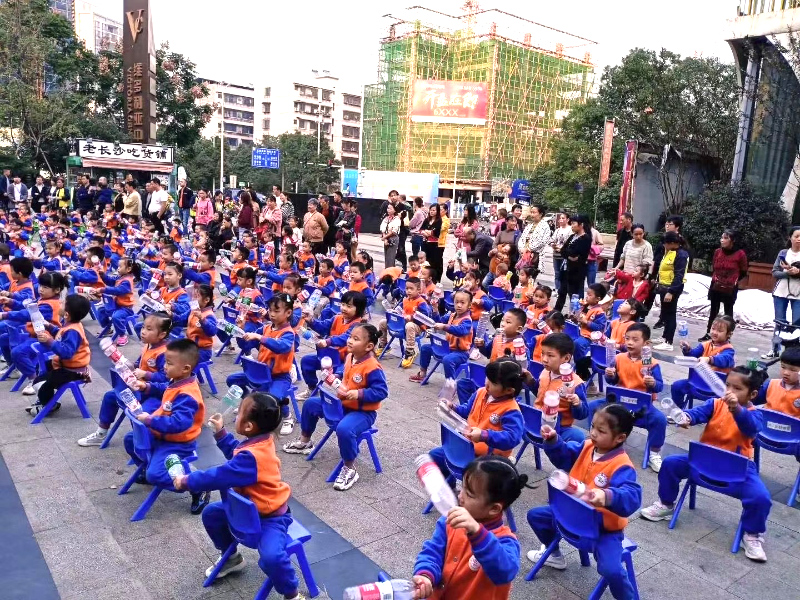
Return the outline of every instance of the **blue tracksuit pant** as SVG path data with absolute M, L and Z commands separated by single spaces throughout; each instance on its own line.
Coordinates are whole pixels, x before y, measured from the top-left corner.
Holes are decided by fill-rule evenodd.
M 682 409 L 684 409 L 688 402 L 688 397 L 691 387 L 688 379 L 680 379 L 671 384 L 671 398 L 676 405 Z
M 635 421 L 635 426 L 643 428 L 648 431 L 648 439 L 651 449 L 660 449 L 664 445 L 666 434 L 667 423 L 666 416 L 661 412 L 651 403 L 648 407 L 647 412 L 641 417 Z M 588 417 L 588 423 L 592 422 L 594 412 L 605 406 L 608 402 L 604 399 L 600 399 L 588 403 L 589 412 Z
M 153 446 L 152 457 L 146 468 L 146 478 L 149 484 L 171 489 L 172 485 L 172 480 L 167 471 L 165 465 L 165 460 L 168 455 L 172 454 L 176 454 L 182 459 L 189 457 L 196 449 L 196 441 L 182 443 L 153 440 Z M 134 454 L 133 432 L 128 432 L 124 438 L 124 446 L 126 451 L 137 465 L 141 465 L 142 461 Z
M 307 354 L 301 358 L 300 366 L 301 376 L 303 380 L 311 391 L 318 385 L 317 371 L 321 369 L 320 360 L 316 354 Z
M 102 400 L 98 420 L 99 426 L 108 429 L 115 421 L 120 408 L 118 397 L 114 390 L 110 390 L 105 393 Z M 137 391 L 136 395 L 139 399 L 144 412 L 152 413 L 160 407 L 161 403 L 161 399 L 155 397 L 141 398 Z
M 283 515 L 261 519 L 262 535 L 258 548 L 259 558 L 259 567 L 270 579 L 277 593 L 288 597 L 298 591 L 299 583 L 289 556 L 286 551 L 286 547 L 290 541 L 287 532 L 292 520 L 291 512 Z M 224 552 L 235 541 L 230 531 L 227 518 L 222 502 L 212 502 L 204 509 L 202 515 L 203 524 L 213 544 L 220 552 Z
M 358 453 L 358 437 L 374 425 L 377 415 L 377 411 L 358 411 L 345 408 L 343 417 L 336 427 L 336 433 L 341 457 L 346 462 L 354 461 Z M 306 400 L 303 405 L 301 415 L 301 431 L 304 436 L 311 436 L 315 430 L 319 419 L 323 417 L 322 399 L 318 396 L 313 396 Z
M 456 351 L 446 354 L 442 362 L 444 370 L 444 374 L 446 378 L 455 378 L 456 372 L 461 365 L 465 364 L 468 360 L 468 353 L 465 351 Z M 429 344 L 423 344 L 420 350 L 420 364 L 421 368 L 427 370 L 431 362 L 432 356 L 432 346 Z
M 288 373 L 287 374 L 275 375 L 273 380 L 266 389 L 259 391 L 264 391 L 272 395 L 280 401 L 281 400 L 288 397 L 291 386 L 291 379 Z M 253 387 L 248 380 L 244 372 L 231 374 L 226 380 L 226 384 L 229 388 L 234 385 L 238 385 L 246 395 Z M 290 407 L 287 405 L 281 407 L 282 416 L 285 418 L 290 416 Z
M 760 534 L 765 532 L 767 520 L 772 504 L 770 495 L 756 470 L 755 463 L 750 461 L 746 478 L 740 494 L 733 496 L 741 499 L 743 508 L 742 518 L 744 532 L 752 534 Z M 658 476 L 659 486 L 658 495 L 662 503 L 669 505 L 675 502 L 679 494 L 680 483 L 689 477 L 690 472 L 688 455 L 674 455 L 665 458 Z
M 28 338 L 15 345 L 10 351 L 11 362 L 23 376 L 27 377 L 32 379 L 36 372 L 38 361 L 38 353 L 34 351 L 32 346 L 37 340 L 33 338 Z
M 127 335 L 127 329 L 126 322 L 129 317 L 134 316 L 133 308 L 123 307 L 118 307 L 110 316 L 111 322 L 113 326 L 115 336 L 123 336 Z M 100 305 L 97 309 L 99 323 L 104 327 L 108 325 L 109 316 L 104 306 Z
M 629 600 L 634 598 L 633 588 L 628 578 L 627 572 L 622 564 L 622 542 L 624 535 L 622 531 L 602 533 L 598 541 L 594 555 L 597 565 L 597 572 L 608 581 L 609 590 L 614 598 L 618 600 Z M 540 541 L 547 546 L 554 540 L 557 534 L 554 516 L 550 506 L 542 506 L 528 510 L 527 517 L 529 524 Z
M 258 340 L 254 341 L 245 341 L 241 338 L 236 338 L 236 342 L 240 349 L 243 350 L 245 355 L 248 355 L 252 349 L 257 349 L 261 343 Z M 246 320 L 242 329 L 247 333 L 259 333 L 263 330 L 263 325 L 249 320 Z

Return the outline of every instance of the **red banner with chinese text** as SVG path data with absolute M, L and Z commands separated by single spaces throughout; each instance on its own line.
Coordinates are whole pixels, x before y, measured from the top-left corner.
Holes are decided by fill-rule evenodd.
M 481 125 L 485 124 L 487 109 L 487 87 L 485 83 L 436 80 L 416 80 L 413 85 L 411 111 L 411 120 L 417 122 L 426 122 L 447 123 Z
M 599 178 L 599 186 L 603 187 L 607 185 L 609 178 L 612 153 L 613 137 L 615 125 L 615 119 L 607 119 L 605 123 L 604 134 L 601 158 L 601 164 Z
M 620 196 L 618 216 L 631 210 L 634 195 L 635 173 L 636 160 L 638 152 L 638 142 L 634 140 L 628 140 L 626 144 L 623 172 L 623 181 L 620 192 Z

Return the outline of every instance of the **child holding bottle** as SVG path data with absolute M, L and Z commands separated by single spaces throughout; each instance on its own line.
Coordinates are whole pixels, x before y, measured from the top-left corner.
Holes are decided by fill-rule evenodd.
M 780 378 L 765 381 L 760 390 L 759 395 L 755 403 L 760 404 L 766 403 L 766 408 L 787 414 L 796 418 L 800 418 L 800 347 L 789 347 L 784 350 L 780 357 Z
M 104 304 L 97 308 L 100 323 L 106 322 L 110 318 L 114 329 L 116 346 L 125 346 L 128 342 L 126 321 L 134 314 L 133 309 L 134 303 L 135 285 L 141 275 L 141 266 L 129 257 L 124 257 L 119 260 L 118 267 L 118 278 L 113 278 L 108 275 L 103 275 L 103 281 L 106 285 L 102 288 L 98 288 L 98 294 L 108 295 L 114 297 L 115 311 L 109 316 Z
M 625 336 L 628 329 L 644 315 L 644 306 L 638 301 L 631 297 L 620 304 L 617 310 L 618 318 L 611 321 L 607 332 L 609 338 L 613 339 L 618 350 L 625 350 Z
M 186 333 L 187 338 L 197 343 L 199 350 L 199 362 L 211 361 L 214 338 L 217 332 L 217 322 L 214 312 L 214 302 L 213 289 L 210 284 L 201 284 L 195 286 L 195 298 L 190 303 L 191 311 L 189 315 Z

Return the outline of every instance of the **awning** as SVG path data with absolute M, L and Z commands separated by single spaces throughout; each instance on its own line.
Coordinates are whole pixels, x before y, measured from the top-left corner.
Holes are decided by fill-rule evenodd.
M 83 157 L 82 161 L 84 167 L 94 167 L 112 169 L 126 171 L 144 171 L 171 174 L 175 165 L 147 161 L 100 159 Z

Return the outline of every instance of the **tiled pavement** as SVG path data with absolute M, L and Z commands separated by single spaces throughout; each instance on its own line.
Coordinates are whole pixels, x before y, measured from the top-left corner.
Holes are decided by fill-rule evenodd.
M 131 523 L 128 519 L 145 495 L 147 489 L 135 485 L 126 497 L 116 493 L 131 471 L 122 446 L 122 430 L 107 451 L 77 446 L 76 440 L 92 430 L 96 423 L 81 419 L 75 406 L 67 401 L 59 413 L 38 426 L 29 426 L 23 396 L 9 393 L 12 382 L 2 382 L 0 451 L 34 536 L 26 535 L 23 514 L 11 505 L 15 492 L 5 483 L 0 463 L 0 515 L 7 524 L 0 556 L 5 564 L 9 554 L 29 570 L 0 576 L 3 598 L 55 598 L 45 570 L 35 569 L 37 544 L 62 599 L 169 598 L 251 598 L 263 579 L 251 550 L 246 551 L 250 568 L 207 589 L 201 587 L 203 572 L 215 555 L 198 518 L 188 514 L 188 497 L 164 493 L 143 522 Z M 409 382 L 394 358 L 383 361 L 391 392 L 380 411 L 376 441 L 384 472 L 377 476 L 368 461 L 359 459 L 360 481 L 349 492 L 335 492 L 324 480 L 339 458 L 333 440 L 311 464 L 299 456 L 281 455 L 284 478 L 293 487 L 294 513 L 315 535 L 308 552 L 319 584 L 339 599 L 343 585 L 372 580 L 378 567 L 407 578 L 421 544 L 432 532 L 435 516 L 420 515 L 426 500 L 415 478 L 412 457 L 439 444 L 439 427 L 432 414 L 442 375 L 436 374 L 426 389 Z M 728 551 L 741 508 L 737 501 L 699 490 L 697 511 L 684 510 L 678 528 L 669 532 L 666 523 L 648 523 L 634 516 L 626 532 L 640 547 L 633 557 L 642 599 L 672 599 L 797 598 L 800 587 L 800 510 L 786 506 L 787 489 L 798 471 L 795 459 L 765 453 L 761 470 L 774 499 L 767 535 L 768 564 L 760 565 Z M 531 584 L 522 580 L 531 564 L 524 558 L 511 598 L 586 598 L 598 578 L 594 568 L 581 568 L 573 551 L 566 572 L 543 571 Z M 525 520 L 526 509 L 546 502 L 545 478 L 550 466 L 544 457 L 544 471 L 536 471 L 529 451 L 519 466 L 538 486 L 525 491 L 514 507 L 523 553 L 538 544 Z M 85 388 L 90 410 L 96 417 L 102 395 L 110 387 L 104 378 L 108 363 L 95 351 L 93 382 Z M 701 430 L 678 431 L 670 428 L 665 453 L 684 451 Z M 638 471 L 646 505 L 656 498 L 657 478 L 651 471 Z M 216 358 L 212 373 L 223 391 L 225 376 L 234 370 L 232 356 Z M 204 432 L 200 466 L 213 464 L 221 459 L 208 432 Z M 627 446 L 634 462 L 640 461 L 645 436 L 637 428 Z M 767 338 L 766 334 L 747 332 L 734 338 L 740 351 Z M 664 365 L 665 379 L 670 382 L 683 374 L 675 365 Z M 219 398 L 205 394 L 209 412 L 220 408 Z M 139 352 L 136 343 L 123 349 L 132 358 Z M 700 328 L 693 324 L 694 339 Z

